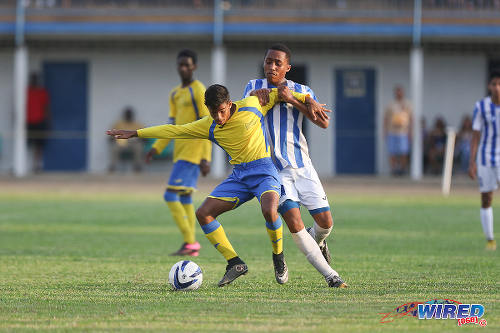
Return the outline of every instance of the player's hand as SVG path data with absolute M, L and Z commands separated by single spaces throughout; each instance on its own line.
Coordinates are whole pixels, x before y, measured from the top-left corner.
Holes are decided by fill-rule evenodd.
M 146 154 L 145 158 L 145 162 L 148 164 L 150 164 L 152 160 L 154 155 L 158 154 L 156 148 L 151 148 Z
M 283 85 L 278 86 L 278 96 L 281 101 L 286 102 L 291 102 L 295 98 L 290 90 L 286 84 L 281 84 Z
M 470 178 L 474 180 L 476 178 L 477 172 L 477 166 L 476 162 L 472 161 L 469 165 L 468 174 Z
M 127 139 L 135 137 L 137 137 L 137 131 L 133 130 L 123 130 L 111 129 L 113 130 L 108 130 L 107 129 L 106 134 L 115 138 L 116 139 Z
M 210 171 L 210 163 L 206 160 L 201 160 L 200 165 L 200 170 L 203 177 L 207 176 Z
M 313 98 L 307 97 L 306 100 L 306 105 L 309 113 L 312 119 L 315 120 L 320 117 L 320 120 L 325 121 L 329 120 L 330 118 L 327 113 L 331 113 L 332 111 L 326 108 L 326 104 L 321 104 L 314 100 Z
M 265 89 L 260 89 L 252 91 L 249 95 L 258 97 L 260 106 L 263 106 L 268 104 L 270 100 L 269 97 L 270 89 L 267 89 L 263 88 Z

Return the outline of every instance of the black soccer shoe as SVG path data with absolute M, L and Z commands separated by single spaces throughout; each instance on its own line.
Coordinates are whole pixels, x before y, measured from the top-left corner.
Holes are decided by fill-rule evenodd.
M 338 276 L 335 276 L 331 277 L 326 277 L 325 279 L 329 287 L 336 288 L 348 288 L 348 285 Z
M 287 282 L 288 280 L 288 269 L 285 261 L 283 252 L 282 251 L 279 255 L 273 253 L 273 260 L 275 275 L 276 280 L 279 284 L 283 284 Z
M 229 284 L 235 280 L 237 278 L 248 273 L 248 267 L 240 258 L 239 263 L 234 264 L 228 263 L 225 274 L 224 275 L 220 281 L 219 281 L 217 286 L 222 287 Z
M 325 238 L 322 243 L 318 245 L 321 251 L 323 256 L 329 265 L 331 265 L 331 255 Z M 306 228 L 307 232 L 310 233 L 311 227 L 307 227 L 309 228 Z
M 322 244 L 319 245 L 319 247 L 321 251 L 323 256 L 329 265 L 331 265 L 331 256 L 326 240 L 327 239 L 323 240 Z

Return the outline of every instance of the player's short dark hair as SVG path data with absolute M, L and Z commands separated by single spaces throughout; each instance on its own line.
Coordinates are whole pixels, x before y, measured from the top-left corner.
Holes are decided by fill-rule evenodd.
M 197 55 L 195 51 L 188 49 L 183 49 L 178 53 L 177 58 L 178 59 L 182 57 L 187 57 L 192 59 L 193 64 L 196 64 L 197 62 Z
M 215 84 L 208 87 L 205 92 L 205 105 L 211 109 L 215 109 L 225 102 L 229 102 L 230 100 L 229 92 L 225 86 L 219 84 Z
M 492 71 L 489 75 L 489 79 L 488 82 L 490 82 L 494 79 L 496 78 L 500 78 L 500 71 L 494 70 L 496 71 Z
M 285 44 L 281 43 L 276 43 L 278 44 L 274 44 L 267 49 L 266 53 L 266 55 L 269 50 L 273 50 L 280 51 L 284 52 L 289 63 L 290 63 L 291 57 L 291 51 Z

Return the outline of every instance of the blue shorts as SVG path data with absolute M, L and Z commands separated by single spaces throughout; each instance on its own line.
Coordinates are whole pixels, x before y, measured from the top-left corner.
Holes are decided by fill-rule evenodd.
M 190 192 L 196 189 L 196 186 L 200 172 L 200 168 L 198 164 L 194 164 L 183 160 L 178 160 L 174 165 L 173 169 L 171 173 L 169 181 L 168 180 L 167 190 L 177 190 Z
M 390 155 L 408 155 L 409 153 L 409 141 L 408 136 L 403 134 L 404 135 L 389 134 L 387 138 L 387 148 Z
M 272 158 L 263 158 L 251 162 L 235 165 L 230 176 L 217 186 L 208 197 L 214 198 L 235 203 L 233 209 L 255 197 L 260 201 L 262 195 L 267 192 L 272 191 L 276 192 L 280 197 L 281 193 L 281 184 L 279 178 L 278 172 L 271 159 Z

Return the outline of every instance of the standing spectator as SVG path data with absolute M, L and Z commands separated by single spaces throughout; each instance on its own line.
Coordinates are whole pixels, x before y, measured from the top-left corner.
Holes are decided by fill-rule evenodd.
M 125 154 L 132 154 L 134 169 L 137 173 L 142 170 L 142 160 L 143 144 L 141 140 L 133 140 L 115 139 L 111 149 L 112 160 L 109 169 L 110 172 L 115 172 L 118 159 Z M 117 128 L 131 130 L 135 130 L 145 127 L 140 123 L 135 121 L 135 116 L 132 107 L 128 107 L 124 110 L 122 119 L 114 124 L 113 128 Z
M 27 118 L 26 116 L 28 135 L 28 143 L 33 149 L 33 168 L 34 172 L 41 172 L 43 165 L 43 150 L 46 138 L 50 125 L 49 95 L 46 89 L 40 84 L 38 74 L 34 73 L 30 73 L 29 84 L 27 96 Z
M 429 162 L 429 170 L 431 174 L 438 174 L 441 172 L 443 164 L 445 147 L 446 145 L 446 123 L 442 117 L 437 117 L 434 126 L 429 134 L 429 150 L 428 154 Z
M 460 171 L 466 173 L 468 172 L 469 163 L 470 155 L 470 146 L 472 139 L 472 132 L 473 134 L 472 125 L 472 121 L 470 116 L 464 116 L 462 122 L 461 127 L 457 135 L 457 151 L 460 162 Z
M 401 175 L 407 172 L 408 167 L 409 151 L 411 135 L 412 117 L 412 109 L 409 101 L 404 98 L 404 91 L 402 87 L 398 85 L 394 89 L 394 100 L 386 109 L 384 120 L 384 132 L 387 142 L 387 147 L 390 158 L 391 173 L 394 175 Z

